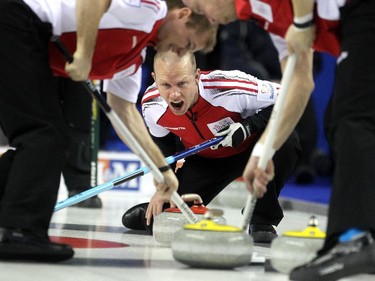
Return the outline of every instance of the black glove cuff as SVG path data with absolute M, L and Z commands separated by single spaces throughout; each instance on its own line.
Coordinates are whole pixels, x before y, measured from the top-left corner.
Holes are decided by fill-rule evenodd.
M 245 137 L 245 139 L 250 136 L 252 132 L 251 131 L 251 125 L 249 121 L 245 119 L 242 120 L 238 123 L 241 123 L 245 129 L 245 130 L 247 134 Z

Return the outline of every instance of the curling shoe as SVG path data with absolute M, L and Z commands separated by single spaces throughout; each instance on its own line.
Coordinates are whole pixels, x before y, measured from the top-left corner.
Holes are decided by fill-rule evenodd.
M 274 238 L 275 239 L 278 236 L 276 231 L 272 225 L 264 224 L 251 224 L 249 228 L 249 234 L 253 237 L 254 243 L 270 244 Z
M 150 225 L 146 225 L 146 220 L 145 216 L 147 208 L 149 203 L 148 202 L 146 203 L 142 203 L 134 206 L 125 212 L 123 216 L 122 217 L 122 222 L 125 227 L 129 229 L 136 230 L 146 230 L 151 236 L 152 234 L 153 218 Z
M 374 273 L 375 271 L 375 243 L 373 237 L 369 232 L 365 232 L 355 229 L 351 229 L 343 234 L 336 245 L 328 250 L 319 252 L 317 257 L 307 264 L 297 267 L 290 272 L 290 280 L 317 281 L 315 280 L 326 281 L 337 280 L 346 277 L 359 274 Z
M 19 260 L 53 262 L 61 261 L 72 258 L 74 254 L 74 252 L 71 246 L 64 244 L 60 244 L 51 242 L 48 237 L 41 237 L 24 230 L 18 229 L 10 229 L 0 228 L 0 260 Z
M 85 208 L 98 209 L 102 208 L 102 203 L 101 199 L 97 196 L 93 196 L 83 201 L 73 205 L 73 207 Z M 80 191 L 74 190 L 73 191 L 69 191 L 69 197 L 71 197 L 80 193 L 84 191 Z

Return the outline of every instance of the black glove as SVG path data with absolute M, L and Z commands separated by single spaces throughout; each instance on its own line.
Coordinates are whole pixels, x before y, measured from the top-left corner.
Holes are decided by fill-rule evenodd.
M 222 141 L 215 145 L 211 146 L 211 149 L 215 150 L 221 147 L 235 147 L 239 145 L 247 138 L 251 135 L 250 126 L 249 122 L 246 120 L 241 120 L 240 122 L 234 123 L 216 133 L 215 136 L 226 136 Z

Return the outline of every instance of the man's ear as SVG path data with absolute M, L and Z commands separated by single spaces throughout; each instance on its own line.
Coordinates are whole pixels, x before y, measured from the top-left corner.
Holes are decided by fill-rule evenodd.
M 188 17 L 192 14 L 192 10 L 191 9 L 187 7 L 182 7 L 184 8 L 180 8 L 177 13 L 177 18 L 180 19 L 187 17 Z
M 156 76 L 154 72 L 151 72 L 151 76 L 152 76 L 155 82 L 156 82 Z
M 201 71 L 198 67 L 195 74 L 195 79 L 197 82 L 197 84 L 200 78 L 201 72 Z

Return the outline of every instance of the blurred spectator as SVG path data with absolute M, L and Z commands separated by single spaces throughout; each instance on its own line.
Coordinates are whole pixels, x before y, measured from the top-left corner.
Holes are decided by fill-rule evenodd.
M 281 70 L 277 52 L 267 32 L 264 30 L 258 27 L 256 23 L 252 21 L 236 21 L 222 27 L 220 34 L 219 40 L 221 47 L 221 59 L 220 68 L 225 70 L 236 69 L 243 71 L 264 80 L 274 80 L 279 81 L 281 78 Z

